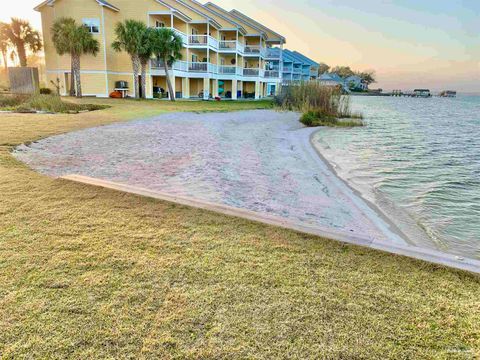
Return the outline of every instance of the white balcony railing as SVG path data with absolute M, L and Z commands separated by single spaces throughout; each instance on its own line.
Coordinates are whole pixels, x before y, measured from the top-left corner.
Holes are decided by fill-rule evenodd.
M 264 77 L 265 74 L 265 70 L 257 68 L 244 68 L 243 70 L 243 74 L 244 76 L 259 77 Z
M 206 35 L 189 35 L 188 38 L 188 44 L 191 46 L 210 46 L 216 49 L 218 49 L 219 44 L 217 39 L 213 38 L 212 36 Z
M 265 56 L 266 54 L 266 48 L 263 47 L 259 45 L 245 45 L 244 51 L 245 55 L 254 55 Z
M 219 49 L 224 50 L 229 50 L 236 51 L 237 49 L 237 41 L 235 40 L 221 40 L 219 44 Z
M 266 57 L 272 59 L 281 59 L 281 55 L 282 53 L 280 48 L 267 48 L 266 51 Z
M 244 51 L 244 45 L 241 43 L 235 40 L 220 40 L 218 46 L 219 50 L 225 51 L 229 51 L 233 52 L 238 51 L 236 52 L 243 53 Z
M 218 72 L 217 67 L 216 65 L 206 62 L 189 62 L 188 65 L 188 71 L 192 72 L 209 73 L 216 73 Z
M 222 65 L 218 66 L 218 74 L 222 74 L 235 75 L 237 74 L 237 66 L 229 66 Z
M 172 70 L 183 71 L 188 71 L 188 63 L 185 61 L 177 61 L 170 67 Z M 165 69 L 165 65 L 163 60 L 156 59 L 152 59 L 151 61 L 151 65 L 152 69 L 157 70 L 163 70 Z
M 265 70 L 265 78 L 279 78 L 280 76 L 280 74 L 278 70 Z

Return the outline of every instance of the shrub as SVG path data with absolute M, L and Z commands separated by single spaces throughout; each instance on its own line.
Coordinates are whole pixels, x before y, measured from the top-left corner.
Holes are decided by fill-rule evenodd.
M 302 115 L 300 120 L 303 125 L 310 127 L 324 126 L 341 127 L 349 127 L 362 126 L 364 125 L 362 121 L 357 119 L 358 120 L 344 120 L 333 117 L 320 112 L 312 111 L 308 111 Z
M 62 101 L 61 96 L 51 95 L 43 95 L 35 95 L 31 97 L 21 105 L 21 110 L 31 110 L 44 111 L 58 113 L 77 113 L 81 111 L 90 111 L 99 110 L 107 108 L 109 106 L 90 104 L 78 104 L 67 102 Z
M 301 120 L 306 126 L 320 126 L 312 124 L 329 124 L 335 126 L 340 126 L 339 122 L 335 122 L 336 119 L 349 118 L 354 118 L 361 119 L 362 115 L 358 113 L 352 114 L 350 107 L 350 99 L 348 95 L 343 95 L 340 88 L 324 86 L 317 82 L 308 82 L 292 83 L 291 85 L 283 87 L 281 92 L 275 99 L 276 106 L 284 110 L 293 111 L 299 111 L 304 113 Z M 356 124 L 362 123 L 357 121 Z
M 46 95 L 50 95 L 52 94 L 52 90 L 48 88 L 40 88 L 40 94 Z
M 28 98 L 28 96 L 24 95 L 0 95 L 0 108 L 12 108 L 18 106 Z
M 60 96 L 52 95 L 37 94 L 32 96 L 24 95 L 6 95 L 0 96 L 0 108 L 22 112 L 43 111 L 57 113 L 77 113 L 83 111 L 91 111 L 104 109 L 109 107 L 104 105 L 88 104 L 79 104 L 63 101 Z

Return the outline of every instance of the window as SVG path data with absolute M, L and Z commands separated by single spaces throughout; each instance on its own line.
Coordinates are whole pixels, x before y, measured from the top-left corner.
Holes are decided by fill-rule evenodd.
M 93 34 L 97 34 L 99 33 L 100 23 L 99 19 L 91 18 L 93 19 L 84 19 L 82 20 L 83 24 L 83 26 L 87 28 L 89 32 Z
M 194 54 L 192 54 L 192 62 L 198 62 L 198 56 Z
M 165 23 L 161 21 L 158 21 L 157 19 L 156 24 L 156 28 L 163 28 L 165 27 Z

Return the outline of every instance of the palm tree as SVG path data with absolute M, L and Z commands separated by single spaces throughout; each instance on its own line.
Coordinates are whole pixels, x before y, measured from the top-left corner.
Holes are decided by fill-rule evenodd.
M 8 38 L 6 35 L 6 28 L 8 25 L 4 23 L 0 22 L 0 52 L 2 56 L 2 60 L 4 65 L 5 71 L 5 75 L 8 71 L 8 66 L 7 62 L 8 50 L 10 46 L 10 43 Z
M 182 38 L 170 28 L 160 28 L 158 29 L 154 29 L 152 35 L 152 49 L 154 54 L 164 62 L 167 84 L 171 101 L 175 101 L 175 97 L 169 73 L 169 67 L 173 65 L 174 62 L 182 58 L 181 50 L 183 46 Z
M 99 50 L 99 43 L 83 25 L 78 25 L 73 18 L 61 18 L 56 20 L 52 27 L 52 40 L 58 54 L 61 55 L 69 54 L 71 57 L 71 63 L 70 96 L 75 96 L 75 88 L 77 97 L 81 97 L 82 93 L 80 72 L 81 64 L 80 59 L 83 54 L 93 54 L 95 57 Z
M 4 29 L 4 33 L 11 43 L 16 50 L 16 53 L 19 59 L 21 67 L 26 67 L 27 63 L 26 46 L 34 53 L 36 53 L 42 49 L 42 43 L 40 35 L 38 31 L 34 30 L 31 26 L 28 21 L 23 20 L 15 18 L 11 18 L 11 23 L 7 25 Z
M 141 66 L 141 56 L 146 53 L 146 47 L 148 47 L 147 37 L 146 35 L 148 31 L 144 22 L 133 20 L 126 20 L 125 22 L 116 24 L 115 31 L 117 40 L 111 44 L 115 51 L 125 51 L 129 54 L 131 59 L 134 78 L 134 84 L 135 98 L 139 99 L 139 83 L 138 79 Z
M 140 63 L 141 69 L 141 83 L 140 83 L 142 98 L 146 99 L 146 75 L 148 64 L 153 55 L 153 34 L 155 30 L 151 28 L 147 28 L 144 34 L 144 37 L 142 41 L 143 46 L 139 54 Z

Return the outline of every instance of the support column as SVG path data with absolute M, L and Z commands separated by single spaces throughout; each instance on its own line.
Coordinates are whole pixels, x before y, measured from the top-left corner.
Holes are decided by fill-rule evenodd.
M 208 100 L 209 99 L 210 91 L 210 80 L 208 77 L 204 77 L 206 78 L 203 78 L 203 98 L 204 100 Z
M 238 83 L 239 82 L 235 79 L 233 80 L 232 81 L 232 100 L 237 100 Z
M 261 93 L 261 85 L 260 81 L 256 81 L 255 84 L 255 99 L 260 99 Z
M 190 80 L 188 77 L 184 77 L 183 79 L 182 77 L 182 94 L 184 99 L 189 99 L 190 97 Z
M 218 91 L 219 87 L 218 84 L 218 80 L 216 79 L 212 79 L 213 86 L 212 89 L 212 96 L 215 97 L 213 98 L 218 97 Z
M 176 89 L 176 85 L 175 76 L 173 75 L 170 76 L 171 80 L 172 87 L 173 93 L 173 95 L 175 95 Z M 172 94 L 169 93 L 169 98 L 171 99 Z M 173 73 L 173 70 L 172 71 Z

